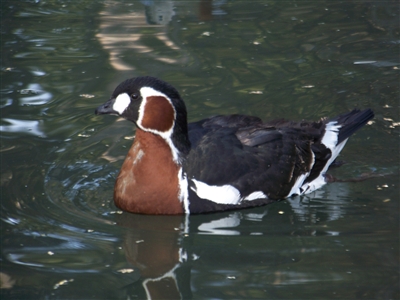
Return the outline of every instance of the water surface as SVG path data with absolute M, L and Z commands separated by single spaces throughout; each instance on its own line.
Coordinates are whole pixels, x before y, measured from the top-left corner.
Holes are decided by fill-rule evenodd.
M 108 1 L 2 1 L 1 6 L 1 198 L 1 299 L 131 299 L 138 298 L 251 299 L 396 299 L 400 298 L 399 283 L 399 8 L 397 2 L 322 1 Z M 94 115 L 94 109 L 108 98 L 117 84 L 128 77 L 151 75 L 167 80 L 179 90 L 186 103 L 190 122 L 216 114 L 238 113 L 256 115 L 266 120 L 278 117 L 316 120 L 323 116 L 333 116 L 357 107 L 374 109 L 376 118 L 350 139 L 340 157 L 346 164 L 330 173 L 341 179 L 352 179 L 367 175 L 372 178 L 359 182 L 348 181 L 332 183 L 305 197 L 296 197 L 260 208 L 195 216 L 144 216 L 119 212 L 112 202 L 112 192 L 115 178 L 134 136 L 134 125 L 116 117 Z

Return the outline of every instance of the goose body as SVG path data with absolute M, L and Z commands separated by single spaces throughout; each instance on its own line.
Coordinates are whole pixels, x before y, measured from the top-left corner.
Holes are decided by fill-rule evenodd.
M 124 81 L 117 87 L 108 101 L 96 109 L 96 114 L 112 114 L 121 116 L 137 125 L 136 136 L 117 177 L 114 190 L 114 202 L 120 208 L 128 212 L 148 214 L 184 214 L 204 213 L 264 205 L 279 200 L 295 195 L 302 195 L 312 192 L 326 184 L 325 174 L 340 152 L 351 135 L 367 123 L 374 115 L 370 109 L 351 111 L 330 119 L 322 119 L 317 122 L 294 122 L 281 119 L 268 122 L 264 122 L 257 117 L 241 115 L 214 116 L 188 125 L 185 105 L 176 89 L 167 83 L 154 77 L 138 77 Z

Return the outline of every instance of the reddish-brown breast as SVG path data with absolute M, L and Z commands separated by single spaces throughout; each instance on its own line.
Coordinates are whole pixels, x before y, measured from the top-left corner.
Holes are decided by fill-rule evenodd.
M 179 166 L 174 163 L 171 151 L 165 140 L 161 137 L 152 133 L 137 129 L 135 140 L 128 153 L 117 178 L 114 190 L 114 199 L 116 206 L 122 209 L 133 213 L 154 214 L 183 214 L 183 207 L 179 200 L 179 182 L 178 178 Z

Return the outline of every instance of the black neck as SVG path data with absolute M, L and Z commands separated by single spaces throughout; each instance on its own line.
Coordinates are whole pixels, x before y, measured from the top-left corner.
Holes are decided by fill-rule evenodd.
M 191 142 L 190 144 L 188 133 L 187 114 L 184 102 L 180 99 L 175 104 L 176 114 L 176 118 L 173 133 L 171 138 L 173 143 L 178 150 L 180 154 L 180 160 L 185 159 L 189 152 L 191 147 Z M 176 99 L 172 99 L 173 102 Z

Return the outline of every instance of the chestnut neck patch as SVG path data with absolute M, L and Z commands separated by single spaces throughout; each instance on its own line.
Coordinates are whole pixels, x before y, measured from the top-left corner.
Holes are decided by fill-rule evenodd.
M 171 130 L 174 124 L 175 116 L 175 111 L 171 104 L 169 100 L 162 96 L 149 96 L 146 100 L 143 110 L 143 117 L 140 124 L 144 129 L 153 130 L 157 131 L 161 133 Z

